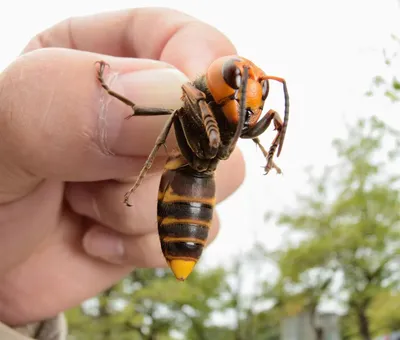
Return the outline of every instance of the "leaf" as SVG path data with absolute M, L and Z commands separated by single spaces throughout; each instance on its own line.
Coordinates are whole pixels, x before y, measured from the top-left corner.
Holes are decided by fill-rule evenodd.
M 397 95 L 392 91 L 387 90 L 386 92 L 385 90 L 385 96 L 388 98 L 393 102 L 397 102 L 399 100 L 399 96 Z
M 381 76 L 375 76 L 372 81 L 373 81 L 373 83 L 376 87 L 380 87 L 382 85 L 386 84 L 386 80 Z
M 395 78 L 397 77 L 394 77 L 392 83 L 393 88 L 398 91 L 400 90 L 400 82 Z

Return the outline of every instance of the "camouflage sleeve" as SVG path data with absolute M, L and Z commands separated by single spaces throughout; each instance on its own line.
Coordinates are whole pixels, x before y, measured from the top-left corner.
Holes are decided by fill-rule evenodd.
M 0 324 L 0 339 L 3 340 L 33 340 L 31 339 L 40 340 L 67 340 L 67 326 L 65 318 L 62 313 L 54 318 L 35 323 L 30 324 L 20 327 L 15 328 L 11 328 L 1 323 Z

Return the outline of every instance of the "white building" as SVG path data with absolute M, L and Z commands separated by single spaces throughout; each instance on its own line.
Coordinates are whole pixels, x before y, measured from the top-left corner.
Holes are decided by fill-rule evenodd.
M 311 316 L 309 312 L 303 312 L 294 316 L 283 319 L 281 323 L 281 340 L 316 340 L 316 335 L 311 323 Z M 332 313 L 317 313 L 315 323 L 317 326 L 322 328 L 323 334 L 323 340 L 341 340 L 340 333 L 340 327 L 339 323 L 340 319 L 339 315 Z

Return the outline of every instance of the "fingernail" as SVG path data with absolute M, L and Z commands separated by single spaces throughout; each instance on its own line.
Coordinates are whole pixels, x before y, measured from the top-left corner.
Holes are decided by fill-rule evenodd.
M 123 87 L 125 95 L 132 99 L 136 104 L 151 107 L 159 107 L 171 109 L 177 109 L 182 105 L 181 101 L 182 91 L 181 86 L 189 80 L 185 75 L 176 69 L 172 68 L 167 68 L 163 69 L 154 69 L 137 71 L 133 73 L 125 74 L 120 75 L 116 81 L 118 85 Z
M 109 76 L 106 81 L 112 89 L 114 91 L 128 99 L 137 105 L 154 108 L 177 109 L 181 107 L 182 85 L 188 81 L 188 78 L 181 72 L 174 68 L 155 68 L 137 71 L 130 73 L 118 74 Z M 102 106 L 100 112 L 100 120 L 99 129 L 100 143 L 104 149 L 111 153 L 124 154 L 131 154 L 132 152 L 127 142 L 134 136 L 144 132 L 146 124 L 141 120 L 142 127 L 130 122 L 127 125 L 126 117 L 132 113 L 132 108 L 103 91 Z M 149 122 L 157 122 L 154 119 Z
M 125 251 L 124 250 L 124 246 L 122 238 L 117 235 L 116 233 L 107 231 L 106 230 L 92 229 L 87 232 L 83 239 L 83 246 L 86 252 L 93 257 L 100 258 L 104 260 L 109 262 L 118 264 L 122 262 Z

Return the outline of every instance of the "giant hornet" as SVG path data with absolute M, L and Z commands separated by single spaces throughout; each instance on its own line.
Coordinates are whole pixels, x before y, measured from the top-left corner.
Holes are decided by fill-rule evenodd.
M 127 117 L 142 116 L 170 115 L 138 177 L 131 189 L 125 194 L 124 203 L 129 206 L 129 198 L 139 185 L 150 168 L 160 147 L 164 145 L 171 128 L 173 125 L 179 150 L 170 155 L 165 165 L 159 188 L 157 213 L 158 229 L 162 251 L 169 266 L 178 280 L 186 280 L 200 257 L 207 240 L 215 205 L 215 181 L 214 174 L 220 160 L 227 160 L 234 149 L 239 138 L 251 139 L 260 148 L 267 160 L 265 174 L 273 168 L 280 174 L 280 169 L 273 161 L 274 153 L 278 147 L 277 157 L 281 152 L 288 123 L 289 109 L 289 98 L 286 83 L 283 78 L 267 75 L 251 61 L 237 56 L 227 56 L 215 60 L 209 67 L 206 74 L 191 82 L 185 83 L 182 87 L 182 107 L 176 110 L 142 107 L 110 89 L 102 77 L 107 64 L 103 61 L 98 61 L 99 67 L 97 73 L 98 80 L 107 93 L 131 107 L 133 112 Z M 269 110 L 264 117 L 260 119 L 269 90 L 269 80 L 274 80 L 283 84 L 285 103 L 284 122 L 275 110 Z M 277 133 L 268 152 L 262 145 L 258 137 L 269 127 L 272 120 Z

